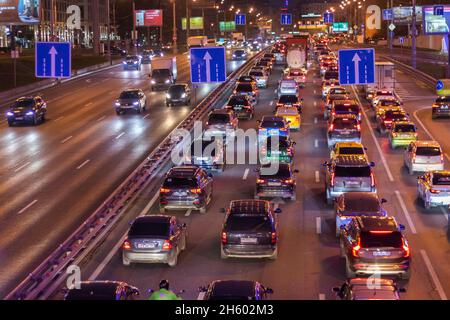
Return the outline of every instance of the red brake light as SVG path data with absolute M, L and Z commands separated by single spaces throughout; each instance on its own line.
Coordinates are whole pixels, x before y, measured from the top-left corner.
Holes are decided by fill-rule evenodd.
M 222 244 L 227 244 L 227 234 L 226 232 L 222 232 L 221 240 Z
M 404 256 L 405 258 L 410 256 L 410 250 L 404 239 L 402 239 L 402 243 L 403 243 L 402 247 L 404 254 Z
M 257 184 L 264 184 L 267 182 L 265 181 L 267 180 L 258 178 L 257 180 Z
M 443 161 L 444 163 L 444 155 L 442 152 L 440 158 L 442 163 Z
M 394 232 L 392 231 L 383 231 L 380 230 L 376 231 L 370 231 L 370 233 L 375 234 L 390 234 Z
M 203 191 L 199 188 L 194 188 L 196 189 L 191 189 L 190 192 L 195 194 L 199 194 Z
M 412 162 L 415 163 L 416 158 L 416 154 L 414 153 L 412 158 Z
M 272 232 L 271 235 L 271 244 L 274 245 L 277 243 L 277 236 L 276 232 Z
M 352 248 L 352 255 L 355 257 L 359 257 L 359 250 L 361 249 L 360 242 L 359 240 L 358 243 L 359 244 L 354 245 Z
M 335 130 L 334 129 L 334 124 L 331 124 L 329 127 L 329 131 Z
M 294 180 L 292 179 L 288 179 L 284 180 L 284 183 L 291 184 L 295 183 L 294 182 Z
M 439 194 L 440 192 L 440 190 L 438 190 L 430 188 L 430 192 L 434 194 Z
M 127 251 L 132 249 L 131 242 L 129 240 L 125 240 L 122 246 L 122 249 Z
M 161 188 L 160 191 L 160 193 L 169 193 L 171 190 L 167 188 Z
M 359 123 L 357 126 L 357 130 L 360 131 L 361 131 L 361 126 Z
M 162 247 L 164 251 L 165 250 L 168 251 L 172 249 L 172 245 L 170 241 L 171 240 L 165 240 Z

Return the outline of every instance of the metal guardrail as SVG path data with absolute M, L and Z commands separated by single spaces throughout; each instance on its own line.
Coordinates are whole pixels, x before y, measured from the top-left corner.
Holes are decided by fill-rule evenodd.
M 128 206 L 139 194 L 145 187 L 159 172 L 170 159 L 171 151 L 182 141 L 171 138 L 179 129 L 192 130 L 195 121 L 202 119 L 215 103 L 226 95 L 233 88 L 236 78 L 250 69 L 253 65 L 254 60 L 261 56 L 266 51 L 264 50 L 254 56 L 245 64 L 228 76 L 226 81 L 212 91 L 207 97 L 202 100 L 179 126 L 172 131 L 150 155 L 126 179 L 78 229 L 74 232 L 47 258 L 15 288 L 3 299 L 10 300 L 26 300 L 47 299 L 54 291 L 55 285 L 61 284 L 64 280 L 67 268 L 80 256 L 94 249 L 89 247 L 92 242 L 106 236 L 108 230 L 121 214 L 125 212 Z

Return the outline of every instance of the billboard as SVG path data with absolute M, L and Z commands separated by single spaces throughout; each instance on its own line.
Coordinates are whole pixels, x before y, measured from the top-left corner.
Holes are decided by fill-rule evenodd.
M 203 28 L 203 18 L 201 17 L 191 17 L 190 20 L 190 30 L 202 30 Z M 182 30 L 186 30 L 186 18 L 182 18 Z
M 40 0 L 0 0 L 0 25 L 19 25 L 38 24 L 40 20 L 40 13 L 41 9 L 40 4 Z
M 394 7 L 393 10 L 393 14 L 394 24 L 397 25 L 404 25 L 411 24 L 412 22 L 412 15 L 413 7 L 409 6 L 410 7 L 406 6 L 405 7 L 401 6 L 403 7 Z M 420 6 L 416 6 L 416 23 L 418 24 L 422 23 L 422 7 Z
M 343 32 L 348 32 L 349 30 L 349 23 L 347 22 L 334 22 L 332 26 L 332 30 L 334 33 Z
M 428 7 L 423 7 L 423 17 L 424 15 L 423 23 L 423 27 L 424 33 L 429 35 L 434 34 L 446 34 L 450 33 L 450 5 L 444 5 L 443 15 L 435 15 L 434 9 L 432 6 Z
M 220 21 L 219 23 L 219 27 L 221 32 L 227 32 L 236 31 L 236 28 L 235 21 L 229 21 L 223 22 L 225 21 Z
M 163 25 L 163 15 L 162 10 L 136 10 L 135 13 L 135 22 L 137 27 L 155 27 L 155 26 L 159 27 Z

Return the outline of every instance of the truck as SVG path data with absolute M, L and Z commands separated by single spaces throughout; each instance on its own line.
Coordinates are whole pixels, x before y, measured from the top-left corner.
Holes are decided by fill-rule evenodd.
M 151 62 L 151 75 L 150 73 L 151 81 L 151 91 L 154 91 L 155 89 L 162 88 L 167 89 L 171 85 L 175 83 L 177 79 L 177 70 L 176 57 L 163 57 L 159 58 L 154 58 Z
M 238 32 L 233 32 L 232 35 L 232 39 L 239 42 L 243 42 L 245 39 L 244 35 L 242 34 L 244 33 Z
M 189 37 L 187 43 L 189 48 L 198 47 L 202 47 L 207 46 L 208 42 L 208 40 L 207 36 L 191 36 L 193 37 Z
M 309 35 L 301 34 L 303 35 L 289 35 L 286 39 L 286 44 L 289 55 L 289 51 L 293 51 L 297 52 L 296 50 L 298 50 L 303 53 L 302 54 L 302 62 L 303 60 L 302 66 L 303 68 L 308 69 L 310 65 L 308 61 L 308 51 Z M 298 55 L 298 53 L 294 54 Z M 289 67 L 289 63 L 288 61 L 288 65 Z
M 393 63 L 385 61 L 377 61 L 375 64 L 375 84 L 369 84 L 365 86 L 365 93 L 366 99 L 370 101 L 374 97 L 374 93 L 379 90 L 395 91 L 395 66 Z

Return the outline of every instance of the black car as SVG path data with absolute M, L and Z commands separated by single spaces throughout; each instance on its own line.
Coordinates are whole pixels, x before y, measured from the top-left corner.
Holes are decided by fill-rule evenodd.
M 324 75 L 324 80 L 329 80 L 334 79 L 339 80 L 339 72 L 334 70 L 327 70 Z
M 141 63 L 144 64 L 150 64 L 151 62 L 151 61 L 155 55 L 154 51 L 150 49 L 151 50 L 144 50 L 141 55 Z
M 240 118 L 244 118 L 250 120 L 253 118 L 254 112 L 254 108 L 248 96 L 239 95 L 241 96 L 232 95 L 226 105 L 226 108 L 229 109 L 233 110 L 237 117 Z
M 255 199 L 259 199 L 262 197 L 274 197 L 288 199 L 295 201 L 296 199 L 296 180 L 293 173 L 298 173 L 298 170 L 292 170 L 290 163 L 277 163 L 278 169 L 275 174 L 272 173 L 270 168 L 275 164 L 271 163 L 268 164 L 264 164 L 258 171 L 259 175 L 256 181 L 255 195 Z
M 236 49 L 232 54 L 233 61 L 234 60 L 246 60 L 247 58 L 247 54 L 245 50 L 243 49 Z
M 118 55 L 123 56 L 123 57 L 127 55 L 127 51 L 126 50 L 121 48 L 117 46 L 112 46 L 111 49 L 111 55 Z
M 166 175 L 160 190 L 160 212 L 164 214 L 167 209 L 175 209 L 198 210 L 202 213 L 205 213 L 208 205 L 212 199 L 213 183 L 212 176 L 207 174 L 207 173 L 204 169 L 194 166 L 179 166 L 171 169 Z
M 191 101 L 191 89 L 189 85 L 187 84 L 174 84 L 169 87 L 167 92 L 166 95 L 166 106 L 172 106 L 176 104 L 178 104 L 189 105 Z
M 138 113 L 142 112 L 146 109 L 147 105 L 147 99 L 145 93 L 140 89 L 127 89 L 122 92 L 119 97 L 115 102 L 115 109 L 117 114 L 119 115 L 128 110 L 134 110 Z
M 434 119 L 440 117 L 450 117 L 450 96 L 439 96 L 435 101 L 435 102 L 432 106 L 432 118 Z
M 278 255 L 278 225 L 276 215 L 282 211 L 279 208 L 274 210 L 273 206 L 270 202 L 261 200 L 237 200 L 231 202 L 230 206 L 226 212 L 226 216 L 223 224 L 221 238 L 221 258 L 224 259 L 231 257 L 242 258 L 263 258 L 276 259 Z
M 124 282 L 114 281 L 84 281 L 80 283 L 80 287 L 71 289 L 66 292 L 64 299 L 67 300 L 80 300 L 84 301 L 89 300 L 134 300 L 140 293 L 138 289 Z
M 47 106 L 46 102 L 39 96 L 33 96 L 31 97 L 22 97 L 16 100 L 11 108 L 7 111 L 6 115 L 9 126 L 13 126 L 17 122 L 27 122 L 36 125 L 40 122 L 45 122 L 46 118 Z
M 203 293 L 202 300 L 263 300 L 267 299 L 269 295 L 273 293 L 273 290 L 264 286 L 258 282 L 254 281 L 242 280 L 217 280 L 212 282 L 206 287 L 202 287 L 198 290 Z
M 139 71 L 140 69 L 141 71 L 141 60 L 139 56 L 127 56 L 123 62 L 123 69 L 125 70 L 134 69 Z

